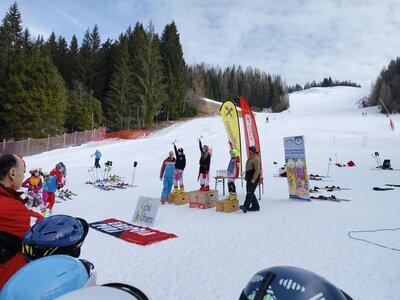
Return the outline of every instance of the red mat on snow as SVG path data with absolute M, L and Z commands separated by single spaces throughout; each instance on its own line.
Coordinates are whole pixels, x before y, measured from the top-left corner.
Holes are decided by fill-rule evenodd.
M 94 229 L 121 239 L 131 243 L 142 245 L 147 245 L 171 238 L 176 238 L 177 236 L 173 234 L 167 233 L 152 229 L 148 227 L 144 227 L 135 225 L 119 220 L 112 218 L 96 222 L 90 223 L 89 226 Z

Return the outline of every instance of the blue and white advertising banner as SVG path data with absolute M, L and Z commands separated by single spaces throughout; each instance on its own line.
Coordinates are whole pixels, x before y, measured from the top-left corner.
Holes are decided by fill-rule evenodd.
M 284 137 L 284 142 L 285 158 L 287 179 L 289 188 L 289 197 L 292 198 L 304 200 L 310 200 L 309 185 L 306 160 L 305 155 L 305 151 L 304 136 L 293 136 L 291 137 Z
M 160 202 L 159 198 L 153 198 L 142 196 L 140 196 L 138 201 L 134 215 L 132 219 L 132 223 L 150 227 L 153 225 L 155 220 Z

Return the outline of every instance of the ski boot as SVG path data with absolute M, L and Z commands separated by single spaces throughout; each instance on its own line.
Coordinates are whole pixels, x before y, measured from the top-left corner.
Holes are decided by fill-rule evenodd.
M 182 187 L 179 189 L 179 193 L 184 193 L 185 192 L 184 187 Z
M 160 204 L 165 204 L 166 200 L 163 198 L 161 198 L 160 202 L 162 203 Z
M 178 187 L 175 187 L 172 191 L 172 193 L 179 193 L 179 191 L 180 191 Z
M 210 191 L 210 189 L 209 185 L 205 185 L 204 188 L 203 192 L 204 191 Z
M 204 191 L 204 185 L 201 185 L 200 189 L 198 190 L 200 191 Z
M 237 198 L 236 194 L 231 194 L 227 197 L 227 200 L 233 201 L 238 199 Z

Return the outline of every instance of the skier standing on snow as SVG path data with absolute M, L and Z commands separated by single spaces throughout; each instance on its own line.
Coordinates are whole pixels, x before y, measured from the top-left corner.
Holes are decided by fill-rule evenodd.
M 42 181 L 39 174 L 39 170 L 37 169 L 32 169 L 28 172 L 32 175 L 28 178 L 22 183 L 22 187 L 27 188 L 28 190 L 28 196 L 32 198 L 32 200 L 31 207 L 35 207 L 39 205 L 43 215 L 43 212 L 45 212 L 45 207 L 42 199 L 40 195 L 40 192 L 42 188 Z
M 249 155 L 248 159 L 246 163 L 246 172 L 245 176 L 246 184 L 246 196 L 244 204 L 239 207 L 245 213 L 248 211 L 259 211 L 260 207 L 257 199 L 254 193 L 256 189 L 260 179 L 261 160 L 258 154 L 255 146 L 249 146 Z
M 64 187 L 66 185 L 66 181 L 67 169 L 64 163 L 63 162 L 59 162 L 59 164 L 60 164 L 62 168 L 61 167 L 62 181 Z
M 0 154 L 0 291 L 10 277 L 27 263 L 22 253 L 22 240 L 25 234 L 34 223 L 43 219 L 43 216 L 26 208 L 25 204 L 20 198 L 22 192 L 17 192 L 21 187 L 24 178 L 25 164 L 23 160 L 18 156 L 11 154 Z
M 201 138 L 198 139 L 199 143 L 199 147 L 201 154 L 199 162 L 199 170 L 198 181 L 200 178 L 200 191 L 210 191 L 209 182 L 209 174 L 211 159 L 211 155 L 209 151 L 209 147 L 206 145 L 202 146 Z
M 52 209 L 54 205 L 55 201 L 55 191 L 61 189 L 63 186 L 63 179 L 61 169 L 62 171 L 62 167 L 60 164 L 56 164 L 55 168 L 51 171 L 46 183 L 46 189 L 44 188 L 48 194 L 47 199 L 47 207 L 50 211 L 49 212 L 50 215 L 52 213 Z M 57 182 L 53 183 L 53 181 L 54 180 Z M 54 189 L 53 187 L 54 184 Z
M 173 193 L 178 193 L 178 192 L 182 193 L 186 190 L 184 190 L 183 176 L 183 172 L 186 165 L 186 159 L 182 148 L 177 149 L 175 142 L 173 142 L 176 159 L 174 177 L 173 179 L 174 185 Z
M 163 188 L 161 196 L 161 203 L 164 204 L 168 199 L 168 195 L 171 191 L 173 184 L 173 179 L 175 170 L 175 166 L 176 160 L 174 156 L 174 152 L 170 151 L 168 157 L 163 161 L 160 174 L 160 180 L 164 179 L 163 180 Z
M 102 155 L 100 151 L 98 150 L 96 150 L 94 154 L 91 155 L 91 157 L 95 156 L 95 165 L 94 163 L 95 168 L 101 168 L 101 167 L 99 162 Z
M 239 177 L 240 163 L 239 151 L 236 149 L 232 149 L 230 152 L 231 157 L 227 168 L 228 186 L 229 196 L 226 198 L 229 200 L 237 200 L 236 192 L 235 179 Z

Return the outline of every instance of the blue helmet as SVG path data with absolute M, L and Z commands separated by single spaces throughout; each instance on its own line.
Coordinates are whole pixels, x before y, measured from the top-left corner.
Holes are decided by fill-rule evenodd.
M 80 248 L 88 232 L 89 228 L 87 222 L 83 219 L 65 215 L 54 215 L 44 219 L 32 226 L 25 235 L 22 242 L 22 252 L 26 260 L 30 261 L 41 257 L 58 254 L 66 254 L 75 257 L 79 257 L 80 253 Z
M 111 299 L 126 300 L 149 300 L 149 298 L 140 290 L 135 287 L 128 285 L 120 283 L 112 283 L 99 286 L 89 288 L 85 288 L 74 291 L 57 298 L 57 300 L 107 300 Z
M 243 290 L 239 300 L 284 300 L 288 299 L 295 300 L 319 299 L 340 300 L 351 300 L 352 298 L 322 277 L 314 273 L 300 268 L 289 266 L 278 266 L 265 269 L 255 274 Z
M 96 273 L 92 264 L 86 261 L 81 260 L 65 255 L 53 255 L 55 256 L 44 257 L 36 260 L 26 265 L 15 273 L 6 283 L 0 293 L 0 300 L 33 300 L 54 299 L 59 296 L 84 287 L 93 286 L 96 282 Z

